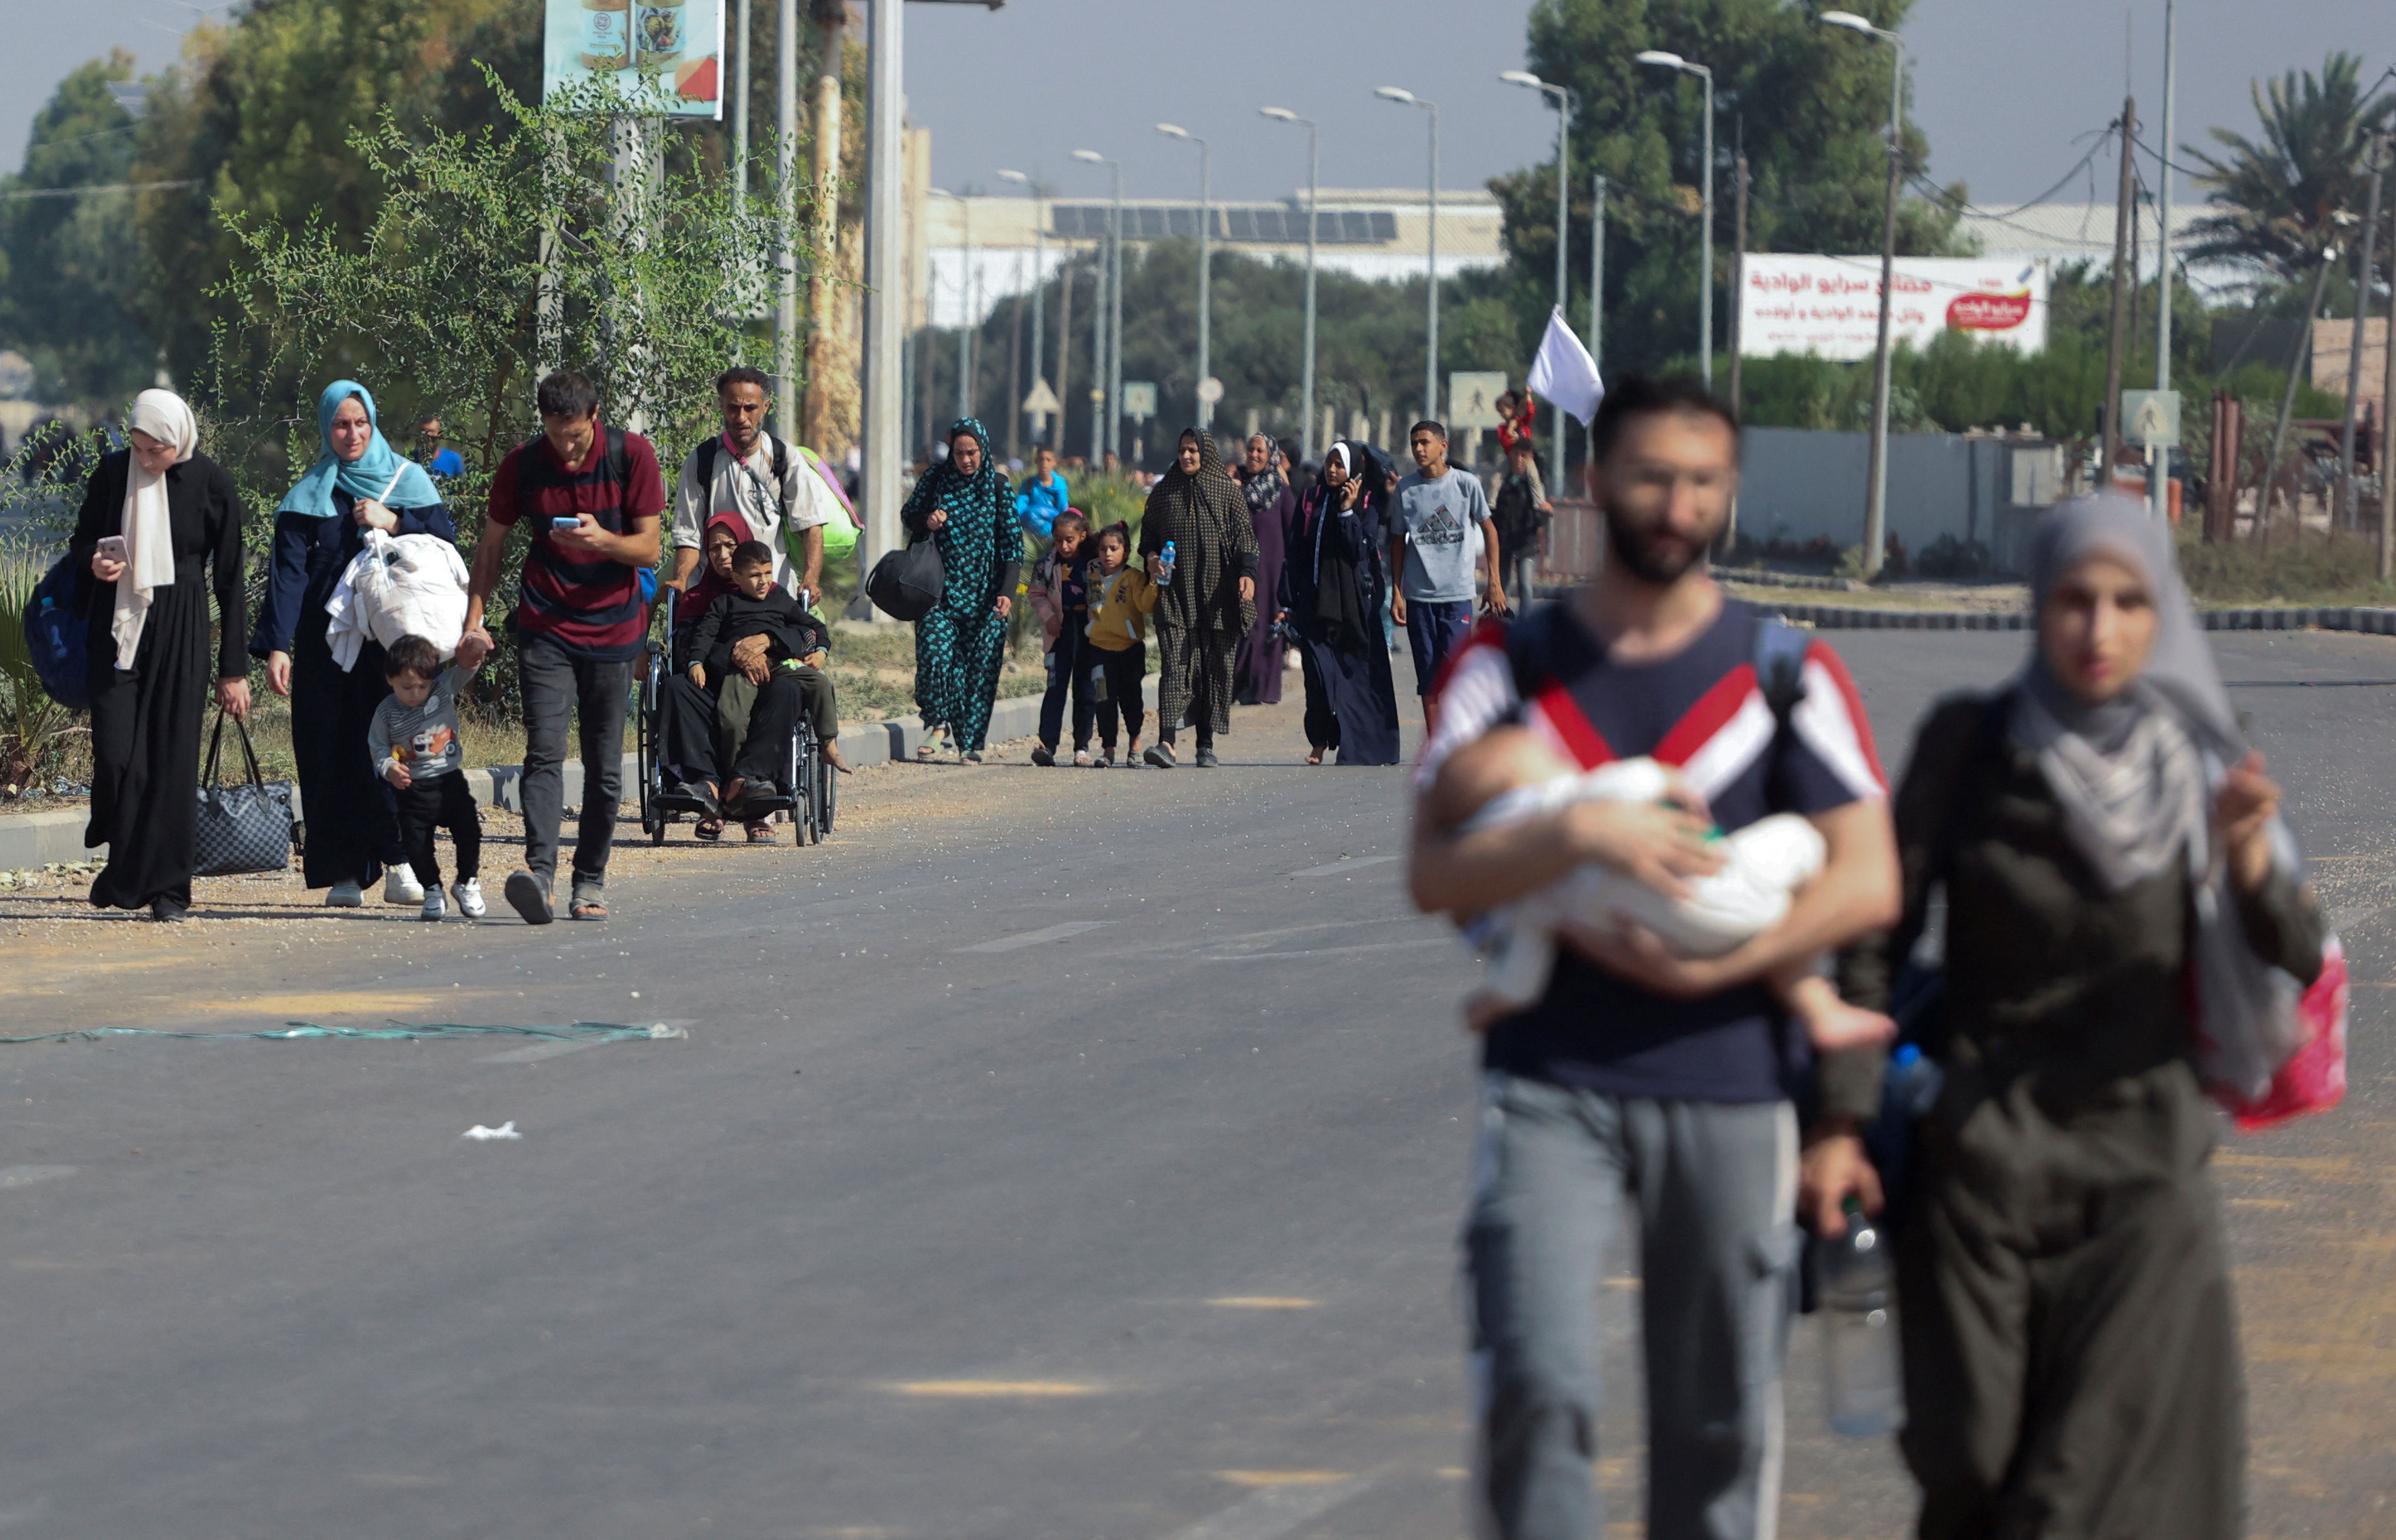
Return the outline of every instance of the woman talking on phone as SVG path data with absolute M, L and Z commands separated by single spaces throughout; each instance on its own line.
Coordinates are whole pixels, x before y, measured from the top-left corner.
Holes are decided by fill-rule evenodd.
M 149 909 L 157 922 L 183 921 L 191 904 L 203 694 L 209 675 L 208 588 L 213 587 L 221 621 L 215 672 L 215 701 L 236 718 L 246 717 L 251 698 L 240 645 L 245 606 L 240 501 L 229 473 L 197 451 L 198 429 L 189 406 L 170 391 L 148 390 L 137 396 L 128 423 L 129 448 L 105 456 L 90 478 L 70 550 L 88 622 L 87 641 L 94 768 L 86 846 L 108 845 L 108 861 L 89 890 L 94 906 Z
M 403 855 L 393 803 L 373 768 L 366 738 L 370 720 L 388 690 L 382 647 L 368 639 L 346 673 L 329 650 L 326 604 L 372 528 L 394 536 L 427 533 L 455 542 L 455 524 L 423 468 L 397 454 L 379 431 L 374 400 L 363 384 L 340 379 L 325 388 L 316 405 L 321 454 L 278 506 L 268 583 L 248 651 L 266 660 L 268 687 L 290 698 L 294 753 L 307 822 L 303 873 L 308 888 L 328 888 L 328 907 L 361 906 L 364 890 L 389 866 L 385 902 L 420 904 L 423 896 Z

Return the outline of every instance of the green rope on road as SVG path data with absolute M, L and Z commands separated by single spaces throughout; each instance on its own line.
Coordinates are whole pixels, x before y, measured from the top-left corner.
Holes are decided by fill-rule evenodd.
M 20 1037 L 0 1037 L 0 1045 L 90 1041 L 115 1034 L 195 1040 L 286 1040 L 319 1038 L 358 1041 L 388 1041 L 500 1036 L 530 1037 L 546 1041 L 592 1042 L 686 1038 L 686 1029 L 660 1023 L 647 1026 L 580 1021 L 560 1026 L 483 1025 L 452 1023 L 408 1024 L 395 1021 L 382 1029 L 332 1027 L 293 1020 L 283 1030 L 217 1032 L 113 1027 L 91 1028 Z

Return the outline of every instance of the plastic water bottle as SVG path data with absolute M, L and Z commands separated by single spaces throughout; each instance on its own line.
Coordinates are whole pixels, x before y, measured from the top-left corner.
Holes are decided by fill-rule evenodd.
M 1173 578 L 1176 564 L 1176 543 L 1169 539 L 1164 545 L 1159 556 L 1161 571 L 1158 580 L 1160 586 L 1169 586 Z
M 1864 1214 L 1859 1201 L 1850 1196 L 1845 1204 L 1846 1233 L 1839 1238 L 1817 1237 L 1815 1241 L 1820 1285 L 1828 1423 L 1836 1433 L 1858 1439 L 1884 1438 L 1898 1428 L 1903 1413 L 1891 1270 L 1886 1236 Z

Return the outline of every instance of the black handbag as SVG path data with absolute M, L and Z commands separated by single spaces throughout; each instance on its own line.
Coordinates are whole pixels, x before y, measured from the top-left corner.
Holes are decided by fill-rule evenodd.
M 874 565 L 864 585 L 869 601 L 897 620 L 912 622 L 923 617 L 939 602 L 945 588 L 945 569 L 935 540 L 927 534 L 912 539 L 907 546 L 885 553 Z
M 289 782 L 264 783 L 245 723 L 234 720 L 248 771 L 248 782 L 220 785 L 219 769 L 222 731 L 228 714 L 220 710 L 198 792 L 194 875 L 212 876 L 286 870 L 293 844 L 292 787 Z

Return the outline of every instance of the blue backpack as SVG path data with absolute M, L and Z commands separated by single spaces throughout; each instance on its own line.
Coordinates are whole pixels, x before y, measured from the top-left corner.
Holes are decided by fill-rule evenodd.
M 42 686 L 54 701 L 73 710 L 88 708 L 87 624 L 74 606 L 77 574 L 70 556 L 61 556 L 33 591 L 23 611 L 22 627 L 33 666 Z

